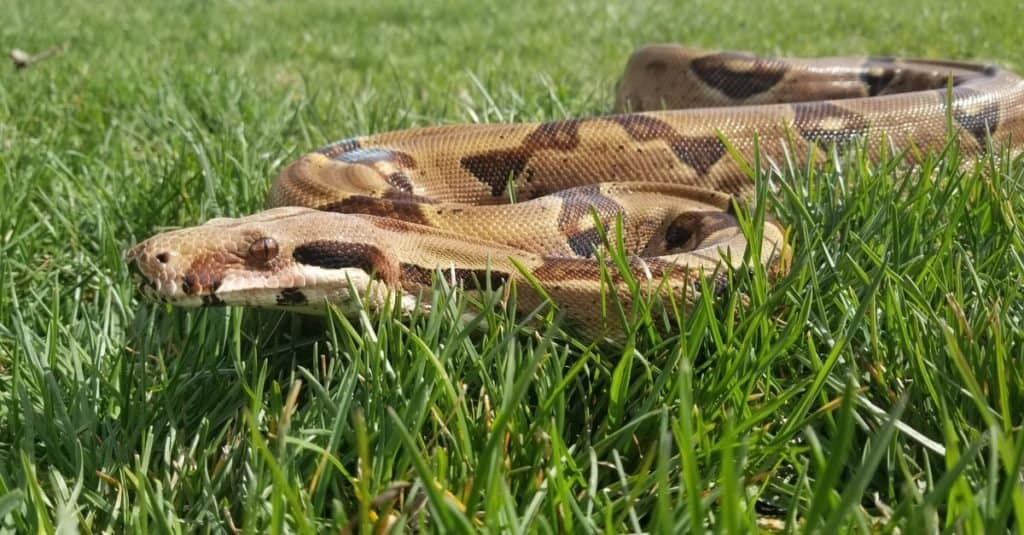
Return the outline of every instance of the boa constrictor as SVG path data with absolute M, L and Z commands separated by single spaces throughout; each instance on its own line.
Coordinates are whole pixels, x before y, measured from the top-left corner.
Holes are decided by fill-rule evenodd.
M 179 306 L 242 305 L 318 312 L 327 300 L 348 313 L 355 309 L 354 289 L 364 304 L 379 305 L 387 295 L 400 295 L 404 308 L 413 308 L 436 275 L 471 289 L 500 289 L 515 279 L 520 309 L 554 301 L 580 328 L 599 334 L 617 319 L 606 320 L 601 301 L 613 292 L 629 303 L 629 280 L 640 281 L 642 295 L 660 294 L 691 303 L 701 288 L 725 289 L 724 266 L 741 267 L 748 244 L 739 226 L 734 202 L 750 202 L 754 184 L 722 139 L 750 163 L 757 144 L 761 162 L 805 162 L 858 141 L 874 158 L 887 151 L 909 149 L 910 156 L 942 150 L 953 136 L 967 156 L 978 156 L 991 142 L 1014 149 L 1024 135 L 1024 83 L 1012 73 L 985 64 L 888 58 L 769 59 L 741 53 L 695 51 L 672 45 L 650 45 L 632 54 L 617 90 L 616 114 L 530 124 L 478 124 L 435 126 L 345 139 L 318 149 L 286 167 L 272 186 L 266 211 L 236 219 L 216 219 L 199 226 L 159 234 L 133 247 L 128 256 L 146 294 Z M 787 254 L 782 227 L 765 222 L 758 261 L 776 275 L 785 271 Z M 620 216 L 627 269 L 618 269 L 597 251 L 603 245 L 596 220 L 610 232 Z

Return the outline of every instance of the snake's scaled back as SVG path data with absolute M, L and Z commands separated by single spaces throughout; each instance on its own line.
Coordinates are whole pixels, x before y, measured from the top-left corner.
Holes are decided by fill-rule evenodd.
M 621 216 L 630 271 L 654 291 L 694 300 L 702 277 L 714 276 L 719 291 L 724 268 L 741 266 L 747 245 L 734 213 L 735 203 L 750 202 L 754 184 L 723 144 L 723 138 L 747 161 L 754 161 L 755 139 L 761 162 L 805 162 L 819 153 L 861 142 L 870 156 L 912 147 L 911 155 L 941 151 L 954 136 L 967 157 L 979 157 L 990 143 L 1018 152 L 1024 128 L 1024 83 L 1013 73 L 988 65 L 965 62 L 887 58 L 768 59 L 742 53 L 695 51 L 672 45 L 651 45 L 633 53 L 617 89 L 616 114 L 539 123 L 446 125 L 347 138 L 310 153 L 284 168 L 270 190 L 267 211 L 237 219 L 224 219 L 151 237 L 128 253 L 146 294 L 181 306 L 240 305 L 321 311 L 325 300 L 353 310 L 352 289 L 376 303 L 397 292 L 405 307 L 413 307 L 437 270 L 463 288 L 500 290 L 515 279 L 522 306 L 534 306 L 549 297 L 580 327 L 595 334 L 614 329 L 614 321 L 601 317 L 602 275 L 599 223 L 610 229 Z M 764 224 L 760 262 L 774 275 L 784 272 L 787 255 L 781 226 L 771 220 Z M 622 277 L 611 277 L 611 289 L 627 300 L 631 294 Z M 544 292 L 534 291 L 530 282 L 539 282 Z

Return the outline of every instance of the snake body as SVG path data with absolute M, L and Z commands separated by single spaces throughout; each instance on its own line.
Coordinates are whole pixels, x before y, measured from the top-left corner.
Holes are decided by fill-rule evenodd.
M 736 204 L 750 202 L 754 186 L 742 162 L 783 163 L 802 165 L 859 142 L 871 157 L 906 150 L 910 159 L 942 150 L 954 136 L 963 154 L 976 158 L 991 144 L 1017 151 L 1024 132 L 1024 82 L 1013 73 L 988 65 L 964 62 L 881 58 L 770 59 L 743 53 L 698 51 L 671 45 L 650 45 L 633 53 L 617 89 L 616 110 L 612 115 L 536 123 L 433 126 L 344 139 L 310 153 L 284 168 L 270 189 L 267 211 L 236 219 L 216 219 L 199 226 L 163 233 L 137 244 L 128 255 L 147 295 L 181 306 L 239 305 L 321 311 L 325 299 L 350 312 L 356 308 L 352 289 L 372 304 L 380 304 L 387 295 L 401 295 L 403 307 L 413 308 L 438 274 L 463 288 L 501 290 L 515 279 L 519 307 L 533 307 L 552 300 L 580 327 L 596 334 L 611 328 L 602 304 L 609 290 L 628 304 L 638 280 L 642 295 L 659 294 L 692 303 L 701 288 L 724 289 L 724 266 L 741 267 L 748 244 L 737 222 Z M 782 226 L 770 221 L 764 223 L 759 261 L 773 276 L 785 272 L 787 253 Z M 619 217 L 627 256 L 618 268 L 599 252 L 603 244 L 598 224 L 612 232 Z

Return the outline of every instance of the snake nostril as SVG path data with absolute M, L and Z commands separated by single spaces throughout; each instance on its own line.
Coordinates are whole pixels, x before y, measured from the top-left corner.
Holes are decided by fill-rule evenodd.
M 169 253 L 165 252 L 163 252 L 156 255 L 155 256 L 155 257 L 160 263 L 165 264 L 169 261 Z

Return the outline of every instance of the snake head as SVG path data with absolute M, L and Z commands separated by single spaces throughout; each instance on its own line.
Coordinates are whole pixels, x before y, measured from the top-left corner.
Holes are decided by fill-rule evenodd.
M 383 297 L 382 291 L 395 277 L 395 264 L 387 246 L 371 243 L 382 232 L 360 216 L 322 212 L 305 208 L 283 207 L 236 219 L 218 218 L 198 226 L 165 232 L 143 241 L 128 251 L 127 262 L 137 278 L 141 292 L 149 298 L 183 307 L 239 305 L 323 313 L 325 300 L 345 308 L 358 305 L 356 295 Z

